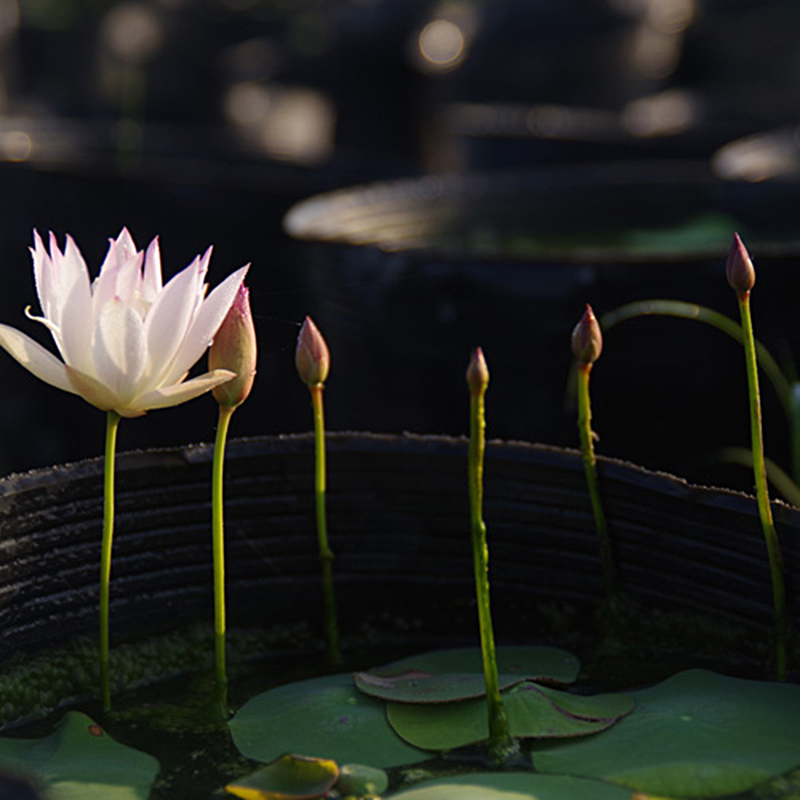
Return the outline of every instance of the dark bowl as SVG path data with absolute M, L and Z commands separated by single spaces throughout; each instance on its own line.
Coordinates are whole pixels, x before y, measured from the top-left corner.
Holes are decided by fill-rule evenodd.
M 466 440 L 452 438 L 341 433 L 329 435 L 329 526 L 341 623 L 346 636 L 371 625 L 373 639 L 404 626 L 409 638 L 474 641 L 477 634 L 466 491 Z M 641 608 L 709 618 L 715 630 L 734 626 L 740 652 L 767 652 L 772 620 L 770 574 L 754 498 L 733 492 L 699 487 L 619 461 L 601 459 L 600 474 L 623 589 Z M 488 527 L 493 608 L 499 641 L 531 642 L 554 639 L 553 612 L 589 633 L 603 594 L 598 545 L 579 452 L 497 440 L 487 448 L 485 515 Z M 0 482 L 0 521 L 4 530 L 0 554 L 0 662 L 70 644 L 77 636 L 95 636 L 102 504 L 102 461 L 92 460 L 9 477 Z M 121 454 L 117 466 L 117 508 L 111 599 L 113 645 L 209 620 L 212 615 L 209 486 L 211 445 Z M 320 635 L 322 602 L 314 520 L 312 436 L 304 435 L 237 440 L 229 446 L 226 483 L 228 624 L 231 628 L 285 625 L 304 621 Z M 797 576 L 800 565 L 800 511 L 776 502 L 775 510 L 788 576 Z M 789 586 L 790 619 L 797 620 L 798 597 Z M 683 621 L 673 634 L 679 648 L 690 626 Z

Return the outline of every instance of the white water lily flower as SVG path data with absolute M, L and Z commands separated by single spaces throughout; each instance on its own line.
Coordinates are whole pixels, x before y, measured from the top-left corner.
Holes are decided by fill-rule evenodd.
M 145 253 L 138 251 L 126 228 L 112 241 L 97 278 L 91 283 L 87 266 L 74 240 L 67 235 L 63 253 L 51 232 L 49 255 L 38 233 L 34 230 L 33 267 L 42 316 L 27 315 L 49 328 L 63 361 L 25 334 L 12 327 L 0 323 L 0 345 L 34 375 L 53 386 L 78 395 L 101 410 L 112 411 L 124 417 L 137 417 L 152 409 L 179 405 L 234 377 L 229 370 L 214 370 L 186 381 L 188 372 L 209 346 L 235 298 L 249 267 L 236 270 L 206 297 L 207 285 L 204 281 L 211 254 L 211 247 L 163 286 L 158 238 L 153 240 Z

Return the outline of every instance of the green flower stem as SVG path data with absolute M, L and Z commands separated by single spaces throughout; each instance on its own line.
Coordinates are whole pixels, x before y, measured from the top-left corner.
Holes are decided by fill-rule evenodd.
M 324 619 L 326 639 L 326 659 L 330 665 L 341 664 L 341 658 L 333 578 L 333 563 L 334 555 L 328 543 L 326 503 L 326 464 L 325 431 L 323 396 L 323 383 L 310 385 L 314 422 L 315 444 L 315 485 L 316 519 L 323 584 L 324 612 Z
M 755 345 L 749 303 L 749 292 L 737 293 L 744 337 L 744 345 L 750 403 L 751 432 L 753 465 L 759 513 L 767 547 L 771 572 L 776 641 L 775 666 L 777 680 L 785 680 L 787 667 L 786 642 L 785 590 L 782 558 L 769 500 L 763 442 L 761 413 Z
M 494 637 L 490 607 L 488 572 L 488 551 L 486 529 L 482 511 L 483 501 L 483 470 L 485 447 L 485 386 L 481 392 L 470 392 L 470 437 L 468 459 L 469 497 L 474 569 L 483 665 L 487 694 L 489 730 L 489 754 L 498 761 L 515 749 L 510 735 L 508 717 L 500 694 Z
M 585 472 L 597 534 L 599 540 L 605 592 L 607 597 L 613 596 L 616 590 L 616 573 L 610 536 L 599 489 L 591 423 L 590 378 L 591 364 L 577 364 L 578 392 L 578 425 Z
M 113 411 L 107 412 L 104 463 L 104 513 L 101 554 L 99 614 L 100 636 L 100 669 L 103 709 L 107 711 L 111 710 L 111 697 L 109 659 L 109 606 L 112 547 L 114 527 L 114 483 L 116 440 L 118 428 L 121 416 Z
M 621 306 L 602 316 L 600 321 L 603 330 L 607 330 L 620 322 L 646 315 L 661 315 L 700 321 L 708 324 L 727 334 L 742 344 L 744 340 L 742 327 L 728 317 L 707 307 L 685 302 L 657 299 L 634 302 Z M 792 388 L 777 362 L 763 344 L 755 340 L 754 344 L 758 363 L 772 384 L 787 417 L 791 423 L 796 414 L 792 400 Z
M 214 613 L 215 648 L 215 672 L 218 704 L 223 718 L 227 718 L 228 713 L 227 692 L 226 646 L 225 576 L 223 487 L 224 483 L 224 461 L 229 424 L 235 408 L 220 404 L 214 450 L 212 473 L 212 537 L 213 559 Z

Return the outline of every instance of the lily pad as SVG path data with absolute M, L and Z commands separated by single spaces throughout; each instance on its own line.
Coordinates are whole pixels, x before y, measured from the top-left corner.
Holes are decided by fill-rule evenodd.
M 437 703 L 454 702 L 484 696 L 486 691 L 481 651 L 476 647 L 432 652 L 404 659 L 367 672 L 355 673 L 354 680 L 359 689 L 370 696 L 391 702 L 422 703 Z M 570 653 L 559 648 L 536 646 L 524 647 L 497 647 L 497 656 L 500 690 L 506 689 L 527 679 L 555 685 L 565 685 L 575 680 L 580 666 L 578 659 Z
M 605 779 L 647 794 L 687 797 L 712 797 L 743 792 L 800 765 L 800 685 L 751 681 L 719 675 L 705 670 L 688 670 L 653 687 L 633 693 L 636 703 L 636 710 L 603 735 L 589 740 L 565 743 L 534 752 L 534 765 L 539 771 Z
M 308 757 L 290 754 L 286 754 L 267 766 L 249 775 L 226 786 L 226 791 L 245 800 L 313 800 L 327 795 L 339 777 L 339 768 L 335 761 Z
M 598 781 L 576 778 L 568 776 L 555 776 L 505 772 L 501 773 L 487 773 L 465 774 L 454 778 L 435 780 L 400 792 L 391 796 L 393 800 L 476 800 L 572 800 L 578 798 L 596 800 L 631 800 L 630 792 L 620 787 Z
M 234 743 L 242 754 L 257 761 L 270 762 L 287 752 L 298 752 L 315 757 L 332 759 L 340 763 L 365 763 L 382 768 L 418 762 L 430 756 L 410 746 L 396 735 L 386 720 L 384 704 L 362 694 L 354 687 L 351 674 L 340 674 L 285 685 L 258 695 L 245 703 L 229 723 Z
M 388 775 L 382 770 L 359 764 L 349 764 L 341 766 L 339 779 L 336 785 L 336 789 L 344 797 L 368 795 L 380 795 L 385 792 L 389 784 Z
M 68 712 L 54 732 L 47 737 L 36 739 L 0 738 L 0 764 L 4 768 L 15 769 L 32 775 L 47 787 L 48 797 L 54 800 L 146 800 L 160 767 L 158 761 L 151 756 L 118 743 L 90 718 L 79 712 Z
M 564 738 L 584 736 L 604 730 L 614 724 L 618 718 L 633 709 L 633 699 L 624 695 L 600 695 L 593 697 L 575 697 L 528 682 L 523 682 L 502 694 L 508 717 L 511 736 L 522 738 Z M 452 703 L 434 705 L 399 703 L 389 703 L 387 710 L 387 716 L 392 727 L 404 740 L 417 747 L 434 751 L 447 750 L 486 740 L 489 734 L 486 701 L 481 698 Z

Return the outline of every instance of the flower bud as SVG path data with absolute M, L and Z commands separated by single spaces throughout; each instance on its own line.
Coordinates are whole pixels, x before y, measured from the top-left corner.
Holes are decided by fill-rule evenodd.
M 307 316 L 302 326 L 298 337 L 295 358 L 296 367 L 301 380 L 310 387 L 322 384 L 326 381 L 330 367 L 330 353 L 324 338 L 311 318 Z
M 256 335 L 249 300 L 249 290 L 242 284 L 228 312 L 216 334 L 209 351 L 209 369 L 226 369 L 235 373 L 235 377 L 223 384 L 216 386 L 212 391 L 217 402 L 224 407 L 235 408 L 242 404 L 250 394 L 256 373 L 257 349 Z
M 585 311 L 581 319 L 575 327 L 572 333 L 571 340 L 572 351 L 575 358 L 581 365 L 592 365 L 601 355 L 603 343 L 601 330 L 596 317 L 590 305 L 586 304 Z
M 481 348 L 477 347 L 473 352 L 471 359 L 466 372 L 466 379 L 471 395 L 480 394 L 485 391 L 489 383 L 489 371 Z
M 755 271 L 751 258 L 738 233 L 734 233 L 734 237 L 726 263 L 726 274 L 729 285 L 739 294 L 748 293 L 753 287 L 755 283 Z

